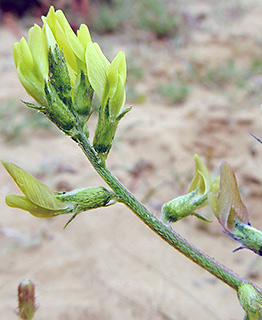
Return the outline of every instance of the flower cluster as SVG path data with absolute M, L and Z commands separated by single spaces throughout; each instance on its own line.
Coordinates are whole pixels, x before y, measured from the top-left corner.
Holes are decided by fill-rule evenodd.
M 125 103 L 126 61 L 124 52 L 120 51 L 110 64 L 98 44 L 92 42 L 89 31 L 86 25 L 82 24 L 75 34 L 61 10 L 56 11 L 51 7 L 46 17 L 42 17 L 43 23 L 42 27 L 34 25 L 29 31 L 27 42 L 24 37 L 14 45 L 14 59 L 20 81 L 28 93 L 40 106 L 36 106 L 31 103 L 25 103 L 30 107 L 37 108 L 47 115 L 58 127 L 66 133 L 72 135 L 75 127 L 79 125 L 83 128 L 93 110 L 92 105 L 94 91 L 101 103 L 98 123 L 94 141 L 94 146 L 98 154 L 107 154 L 110 150 L 118 122 L 127 111 L 121 112 Z

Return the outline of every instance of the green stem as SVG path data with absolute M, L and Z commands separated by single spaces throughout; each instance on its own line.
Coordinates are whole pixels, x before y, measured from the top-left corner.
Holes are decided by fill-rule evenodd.
M 112 190 L 118 195 L 118 201 L 123 203 L 129 208 L 150 228 L 169 244 L 194 262 L 221 280 L 234 289 L 237 290 L 240 285 L 244 283 L 250 283 L 239 276 L 232 271 L 216 261 L 191 244 L 177 233 L 170 227 L 164 224 L 161 220 L 156 217 L 141 203 L 134 196 L 107 168 L 104 163 L 98 157 L 94 151 L 85 135 L 80 133 L 77 139 L 77 141 L 85 154 L 95 169 Z

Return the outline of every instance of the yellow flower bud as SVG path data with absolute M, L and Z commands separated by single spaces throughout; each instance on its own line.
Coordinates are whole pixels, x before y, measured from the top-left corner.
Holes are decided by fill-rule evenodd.
M 67 63 L 70 74 L 70 77 L 77 73 L 79 69 L 86 70 L 85 59 L 85 52 L 87 44 L 91 41 L 90 33 L 86 25 L 81 25 L 79 30 L 77 31 L 77 35 L 75 34 L 62 11 L 60 10 L 55 11 L 52 5 L 46 17 L 42 17 L 44 25 L 48 25 L 47 31 L 49 28 L 52 33 L 54 38 L 60 49 L 62 49 Z
M 109 111 L 111 119 L 116 119 L 124 105 L 126 96 L 125 92 L 126 70 L 126 61 L 124 52 L 120 51 L 113 60 L 111 65 L 104 55 L 98 44 L 96 43 L 88 42 L 86 49 L 86 56 L 87 72 L 90 83 L 98 97 L 103 108 L 109 103 Z
M 48 49 L 46 39 L 42 29 L 37 25 L 36 25 L 29 30 L 28 40 L 28 44 L 25 39 L 26 38 L 21 38 L 20 42 L 15 42 L 13 52 L 14 60 L 17 70 L 19 79 L 26 90 L 40 105 L 44 106 L 46 105 L 46 101 L 44 93 L 44 86 L 45 80 L 48 76 Z
M 191 183 L 189 188 L 189 192 L 190 192 L 198 188 L 199 194 L 204 195 L 211 190 L 211 178 L 207 168 L 204 163 L 198 156 L 197 154 L 194 155 L 195 165 L 196 163 L 195 175 Z
M 97 95 L 101 105 L 103 104 L 104 96 L 107 90 L 107 72 L 109 65 L 109 61 L 107 60 L 98 44 L 96 43 L 88 42 L 86 49 L 86 53 L 85 57 L 86 57 L 87 70 L 88 78 L 92 87 Z
M 108 79 L 108 87 L 109 87 L 107 96 L 106 100 L 110 99 L 109 100 L 110 110 L 111 116 L 117 117 L 123 107 L 125 103 L 126 97 L 125 91 L 126 71 L 126 61 L 124 52 L 120 51 L 109 66 L 107 75 Z

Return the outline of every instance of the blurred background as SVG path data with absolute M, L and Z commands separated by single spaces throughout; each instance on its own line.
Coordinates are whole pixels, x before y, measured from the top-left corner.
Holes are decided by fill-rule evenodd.
M 13 162 L 31 173 L 54 190 L 65 190 L 103 184 L 73 141 L 63 135 L 41 114 L 26 108 L 20 100 L 31 101 L 17 78 L 12 55 L 13 44 L 23 36 L 27 37 L 28 29 L 35 23 L 41 25 L 41 15 L 46 15 L 50 5 L 62 10 L 76 32 L 81 23 L 87 24 L 91 32 L 92 40 L 99 43 L 105 55 L 111 60 L 120 49 L 126 53 L 128 67 L 127 90 L 127 106 L 133 105 L 132 112 L 125 117 L 120 124 L 114 145 L 108 159 L 108 166 L 130 190 L 158 216 L 163 203 L 186 192 L 194 173 L 193 155 L 197 153 L 206 163 L 213 177 L 218 176 L 221 160 L 227 160 L 235 170 L 243 199 L 250 212 L 252 225 L 262 230 L 261 207 L 262 186 L 261 145 L 250 136 L 248 131 L 262 139 L 261 111 L 262 95 L 262 2 L 257 0 L 210 1 L 200 0 L 170 0 L 91 1 L 87 0 L 25 1 L 0 0 L 0 159 Z M 19 192 L 4 169 L 0 167 L 0 300 L 0 314 L 15 320 L 16 288 L 22 279 L 29 278 L 36 284 L 38 311 L 35 319 L 65 320 L 100 319 L 151 319 L 155 320 L 220 319 L 239 320 L 243 315 L 234 291 L 223 284 L 166 245 L 129 211 L 120 205 L 81 214 L 63 231 L 67 217 L 45 220 L 37 219 L 24 212 L 7 207 L 4 201 L 5 195 Z M 208 208 L 203 208 L 202 213 L 215 221 L 206 224 L 191 216 L 173 225 L 174 229 L 203 250 L 237 272 L 258 284 L 262 285 L 261 261 L 247 250 L 231 253 L 239 245 L 222 234 L 221 228 Z M 89 121 L 91 137 L 96 125 L 97 117 L 95 113 Z

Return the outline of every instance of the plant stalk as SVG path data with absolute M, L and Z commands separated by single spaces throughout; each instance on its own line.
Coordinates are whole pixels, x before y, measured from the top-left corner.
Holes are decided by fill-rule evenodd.
M 164 224 L 160 219 L 155 216 L 138 200 L 134 196 L 109 170 L 106 166 L 96 154 L 90 144 L 87 138 L 83 133 L 80 133 L 76 140 L 92 165 L 97 172 L 108 185 L 116 194 L 118 197 L 118 201 L 126 205 L 130 209 L 150 228 L 169 244 L 188 258 L 237 291 L 239 286 L 245 283 L 249 283 L 254 286 L 253 284 L 237 275 L 231 270 L 216 261 L 191 244 L 177 233 L 169 226 Z M 260 288 L 255 286 L 258 291 L 261 292 Z

